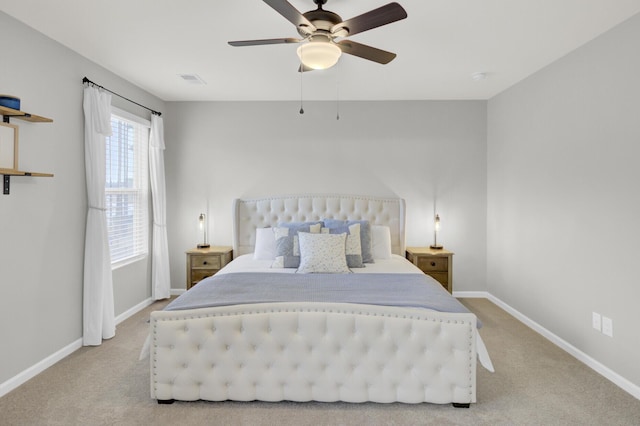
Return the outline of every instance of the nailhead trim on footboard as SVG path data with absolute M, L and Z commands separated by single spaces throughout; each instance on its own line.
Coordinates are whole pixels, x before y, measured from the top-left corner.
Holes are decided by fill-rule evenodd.
M 197 309 L 190 311 L 153 311 L 151 318 L 151 396 L 159 400 L 210 400 L 317 401 L 435 403 L 473 403 L 476 399 L 476 381 L 475 314 L 444 313 L 415 309 L 349 304 L 278 303 Z

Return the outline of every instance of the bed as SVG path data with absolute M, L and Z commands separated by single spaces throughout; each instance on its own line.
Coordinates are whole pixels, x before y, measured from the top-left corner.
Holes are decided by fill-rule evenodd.
M 476 402 L 476 361 L 479 348 L 489 359 L 478 333 L 476 316 L 468 311 L 444 312 L 412 306 L 411 302 L 398 306 L 387 306 L 368 299 L 333 301 L 314 296 L 309 298 L 285 286 L 303 276 L 310 280 L 332 279 L 379 280 L 376 285 L 384 287 L 384 279 L 430 279 L 405 260 L 405 204 L 403 199 L 344 195 L 297 195 L 235 200 L 233 204 L 233 238 L 234 260 L 214 276 L 216 285 L 209 286 L 203 281 L 171 303 L 172 309 L 152 312 L 150 323 L 150 396 L 162 403 L 197 400 L 362 402 L 449 403 L 463 407 Z M 350 270 L 354 274 L 297 274 L 295 268 L 272 268 L 273 260 L 257 258 L 256 240 L 258 231 L 267 227 L 276 228 L 283 223 L 321 221 L 325 219 L 365 221 L 373 228 L 385 230 L 383 248 L 388 246 L 389 256 Z M 234 291 L 245 293 L 238 303 L 224 302 L 221 306 L 197 305 L 204 291 L 222 291 L 231 289 L 230 301 L 239 296 Z M 284 297 L 273 298 L 263 283 L 268 279 L 284 286 Z M 235 280 L 240 278 L 257 281 L 247 290 Z M 299 233 L 301 252 L 311 234 Z M 359 290 L 350 295 L 356 298 L 369 292 Z M 219 292 L 214 298 L 228 297 Z

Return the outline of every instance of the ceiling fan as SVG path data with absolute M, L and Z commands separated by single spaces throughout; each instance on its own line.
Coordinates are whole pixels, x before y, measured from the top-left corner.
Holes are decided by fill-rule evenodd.
M 393 2 L 345 21 L 338 14 L 321 8 L 328 0 L 312 0 L 317 5 L 317 9 L 301 13 L 286 0 L 262 0 L 296 26 L 298 32 L 303 38 L 283 38 L 239 41 L 233 41 L 227 42 L 232 46 L 249 46 L 275 44 L 302 43 L 296 51 L 302 63 L 298 71 L 308 71 L 316 69 L 326 69 L 336 64 L 342 53 L 353 55 L 382 64 L 387 64 L 395 58 L 396 54 L 349 40 L 344 38 L 406 18 L 408 13 L 397 3 Z

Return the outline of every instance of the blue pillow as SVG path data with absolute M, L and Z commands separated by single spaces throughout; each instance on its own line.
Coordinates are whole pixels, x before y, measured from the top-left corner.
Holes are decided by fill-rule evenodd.
M 298 238 L 298 232 L 304 232 L 319 233 L 323 222 L 297 222 L 279 223 L 277 228 L 272 228 L 275 236 L 275 250 L 276 248 L 275 258 L 271 266 L 273 268 L 298 268 L 300 263 L 300 256 Z
M 323 221 L 310 221 L 308 222 L 278 222 L 278 227 L 286 227 L 291 228 L 306 227 L 316 225 L 323 225 Z
M 323 219 L 324 227 L 331 228 L 343 226 L 347 226 L 358 223 L 360 224 L 360 232 L 362 256 L 363 263 L 374 263 L 372 252 L 371 235 L 371 227 L 369 221 L 365 220 L 350 220 L 328 219 Z

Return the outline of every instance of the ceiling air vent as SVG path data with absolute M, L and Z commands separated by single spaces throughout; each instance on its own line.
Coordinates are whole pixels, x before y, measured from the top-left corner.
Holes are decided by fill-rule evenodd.
M 183 81 L 184 81 L 190 84 L 197 85 L 205 85 L 206 83 L 202 78 L 195 74 L 179 74 L 179 77 L 183 79 Z

